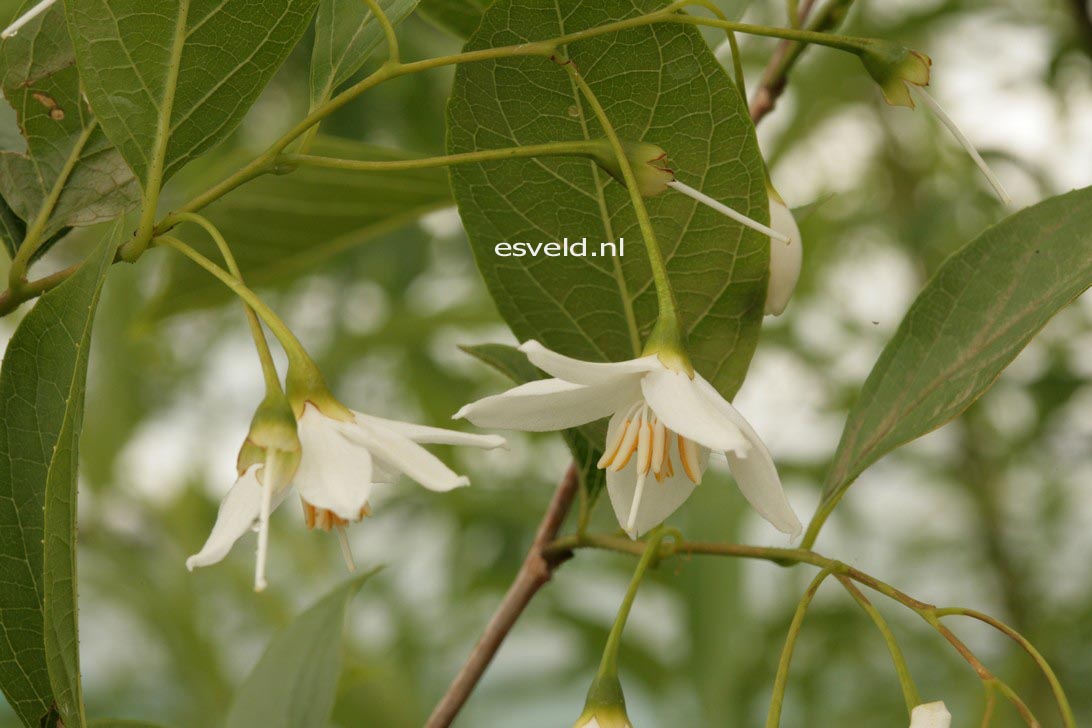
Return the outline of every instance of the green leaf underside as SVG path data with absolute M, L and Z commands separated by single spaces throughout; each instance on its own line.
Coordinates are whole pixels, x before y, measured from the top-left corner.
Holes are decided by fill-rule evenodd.
M 656 298 L 642 240 L 626 189 L 585 160 L 553 157 L 453 167 L 453 190 L 481 272 L 502 316 L 521 340 L 533 338 L 565 354 L 587 360 L 616 361 L 634 357 L 657 318 Z M 737 93 L 699 34 L 691 28 L 661 24 L 636 28 L 571 44 L 567 51 L 601 101 L 621 137 L 661 145 L 680 180 L 702 190 L 756 220 L 768 220 L 763 167 L 753 127 Z M 729 398 L 741 383 L 757 341 L 768 269 L 768 239 L 671 190 L 646 201 L 668 267 L 695 367 Z M 448 150 L 453 153 L 518 145 L 603 137 L 602 130 L 563 69 L 544 58 L 515 58 L 459 66 L 448 111 Z M 490 6 L 466 50 L 545 39 L 659 8 L 654 0 L 608 0 L 591 4 L 568 0 L 502 0 Z M 496 243 L 523 241 L 535 244 L 587 237 L 590 251 L 604 242 L 625 238 L 625 256 L 508 258 L 494 255 Z
M 989 388 L 1003 370 L 1054 315 L 1092 285 L 1092 187 L 1052 198 L 1019 212 L 991 228 L 949 258 L 917 298 L 874 367 L 850 413 L 824 489 L 824 503 L 840 496 L 864 469 L 890 451 L 937 428 L 959 415 Z
M 264 285 L 292 279 L 319 266 L 333 256 L 400 227 L 426 213 L 452 204 L 449 186 L 442 170 L 424 170 L 397 172 L 365 172 L 302 167 L 288 175 L 259 177 L 203 211 L 223 232 L 249 284 Z M 170 279 L 154 313 L 160 315 L 220 303 L 231 297 L 224 287 L 188 261 L 173 261 Z M 350 159 L 385 160 L 406 159 L 405 155 L 363 143 L 319 136 L 312 148 L 312 154 Z M 182 227 L 181 231 L 216 254 L 203 235 Z
M 119 224 L 76 273 L 55 289 L 43 295 L 19 325 L 8 346 L 0 375 L 0 635 L 0 684 L 9 703 L 26 725 L 36 727 L 55 701 L 68 726 L 82 725 L 78 668 L 74 560 L 77 444 L 82 420 L 88 352 L 94 310 L 122 228 Z
M 489 4 L 489 0 L 421 0 L 419 6 L 421 15 L 439 27 L 461 38 L 468 38 L 478 27 L 482 16 Z
M 35 219 L 70 158 L 77 159 L 43 233 L 45 239 L 69 225 L 89 225 L 112 219 L 135 203 L 139 196 L 132 174 L 118 152 L 96 125 L 84 142 L 80 140 L 84 131 L 96 122 L 81 100 L 74 50 L 65 25 L 62 4 L 57 4 L 0 45 L 0 85 L 7 100 L 16 111 L 17 120 L 28 147 L 24 150 L 0 152 L 0 193 L 14 212 L 25 222 Z
M 365 581 L 374 574 L 375 570 L 345 581 L 294 620 L 288 627 L 273 638 L 255 667 L 238 691 L 225 724 L 226 728 L 309 728 L 326 725 L 334 704 L 341 661 L 343 634 L 348 606 Z
M 160 184 L 189 161 L 224 139 L 236 126 L 299 39 L 309 23 L 319 0 L 83 0 L 66 0 L 68 20 L 87 96 L 107 136 L 112 140 L 144 185 L 156 174 L 153 161 L 157 150 L 163 150 L 164 158 Z M 159 125 L 161 115 L 169 118 L 169 124 Z
M 318 8 L 310 78 L 311 102 L 312 108 L 329 99 L 334 91 L 360 69 L 384 38 L 383 30 L 363 0 L 322 0 Z M 380 0 L 379 4 L 392 24 L 396 25 L 411 14 L 418 0 Z
M 583 484 L 591 498 L 596 498 L 605 484 L 605 472 L 596 467 L 602 454 L 602 447 L 606 432 L 605 424 L 601 421 L 562 431 L 563 438 L 580 470 Z M 464 346 L 460 348 L 513 381 L 517 385 L 541 379 L 547 375 L 530 363 L 525 355 L 513 346 L 501 344 L 484 344 L 472 346 Z

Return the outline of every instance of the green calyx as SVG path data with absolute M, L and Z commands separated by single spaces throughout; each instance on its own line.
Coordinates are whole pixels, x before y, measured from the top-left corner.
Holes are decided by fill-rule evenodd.
M 685 372 L 691 379 L 694 374 L 694 369 L 687 352 L 685 341 L 685 334 L 675 317 L 661 315 L 645 343 L 642 356 L 656 354 L 664 365 L 671 370 Z
M 264 463 L 272 457 L 281 458 L 279 472 L 294 473 L 300 457 L 301 447 L 297 432 L 296 419 L 284 394 L 277 390 L 268 394 L 256 410 L 251 422 L 249 433 L 240 450 L 237 463 L 237 470 L 241 474 L 254 464 Z
M 574 728 L 585 728 L 596 724 L 600 728 L 633 728 L 626 712 L 625 701 L 621 686 L 616 674 L 598 675 L 589 689 L 584 711 L 574 725 Z
M 638 188 L 642 197 L 652 197 L 664 192 L 675 178 L 673 171 L 666 167 L 667 153 L 660 147 L 651 143 L 621 140 L 621 144 L 637 182 Z M 609 141 L 603 140 L 596 151 L 592 155 L 597 164 L 620 184 L 626 184 L 618 159 Z
M 290 353 L 288 372 L 286 378 L 287 401 L 295 418 L 302 417 L 306 403 L 311 403 L 328 417 L 350 422 L 353 418 L 352 413 L 332 395 L 321 372 L 313 361 L 305 354 L 300 353 L 295 355 Z
M 882 89 L 885 99 L 889 104 L 914 108 L 914 104 L 908 85 L 927 86 L 930 80 L 930 69 L 932 62 L 927 55 L 893 44 L 875 40 L 865 41 L 858 55 L 870 75 Z

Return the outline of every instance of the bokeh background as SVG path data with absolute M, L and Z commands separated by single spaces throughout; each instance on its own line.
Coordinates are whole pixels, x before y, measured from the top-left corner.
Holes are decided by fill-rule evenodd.
M 173 270 L 161 251 L 113 272 L 98 316 L 82 455 L 79 564 L 84 681 L 90 715 L 141 718 L 177 727 L 215 726 L 272 634 L 346 576 L 334 538 L 306 531 L 292 501 L 274 516 L 269 591 L 252 593 L 253 543 L 244 540 L 222 565 L 189 574 L 183 560 L 201 546 L 233 474 L 235 454 L 263 388 L 240 309 L 224 297 L 165 295 Z M 805 56 L 777 110 L 759 128 L 779 191 L 798 212 L 806 249 L 803 279 L 787 314 L 769 322 L 738 404 L 772 448 L 797 513 L 810 516 L 850 402 L 914 296 L 944 258 L 1004 213 L 971 163 L 928 112 L 887 107 L 853 58 L 816 48 Z M 850 491 L 816 546 L 927 601 L 973 607 L 1006 619 L 1036 642 L 1062 678 L 1082 725 L 1092 723 L 1092 300 L 1087 294 L 1058 316 L 963 418 L 874 465 Z M 440 497 L 405 481 L 382 492 L 372 517 L 349 532 L 361 566 L 387 565 L 353 603 L 334 725 L 395 727 L 420 725 L 461 663 L 516 570 L 568 456 L 558 437 L 512 435 L 510 453 L 443 452 L 475 485 Z M 467 400 L 508 384 L 456 348 L 460 344 L 510 340 L 477 277 L 455 211 L 446 205 L 396 230 L 346 229 L 346 211 L 369 202 L 348 188 L 311 205 L 306 227 L 331 239 L 300 264 L 265 277 L 261 290 L 315 353 L 341 399 L 374 413 L 442 425 Z M 847 31 L 893 39 L 932 55 L 935 95 L 981 148 L 1020 206 L 1092 182 L 1092 26 L 1083 0 L 857 0 Z M 641 591 L 623 644 L 623 680 L 636 726 L 755 726 L 763 723 L 783 634 L 812 569 L 699 557 L 664 564 Z M 525 614 L 457 724 L 556 728 L 574 721 L 632 567 L 629 557 L 586 551 L 562 568 Z M 883 642 L 859 608 L 833 582 L 824 587 L 808 616 L 792 668 L 783 726 L 900 726 L 908 721 Z M 449 71 L 392 81 L 336 114 L 323 128 L 326 134 L 427 154 L 442 153 Z M 172 183 L 166 207 L 209 183 L 231 158 L 259 150 L 306 111 L 309 47 L 305 40 L 230 141 Z M 984 691 L 964 662 L 913 614 L 876 599 L 895 627 L 924 697 L 946 700 L 958 726 L 978 725 Z M 726 474 L 717 472 L 670 522 L 692 537 L 783 545 L 783 539 L 748 510 Z M 1059 725 L 1045 685 L 1026 655 L 973 622 L 956 629 L 986 663 L 1024 695 L 1046 726 Z M 462 41 L 418 16 L 399 31 L 408 57 L 457 51 Z M 774 45 L 764 39 L 743 39 L 746 68 L 753 85 Z M 783 23 L 781 2 L 754 0 L 746 19 Z M 88 244 L 79 234 L 53 252 L 43 267 L 63 265 Z M 240 210 L 233 225 L 264 235 L 260 204 Z M 1018 718 L 1000 702 L 994 726 L 1017 726 Z M 605 502 L 595 513 L 594 528 L 616 528 Z M 0 343 L 9 338 L 19 314 L 0 322 Z M 0 704 L 0 725 L 17 725 Z

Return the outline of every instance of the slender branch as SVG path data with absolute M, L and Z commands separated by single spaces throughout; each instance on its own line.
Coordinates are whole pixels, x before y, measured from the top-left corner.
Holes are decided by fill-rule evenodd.
M 345 159 L 299 154 L 281 154 L 278 159 L 282 164 L 357 171 L 386 172 L 435 168 L 461 164 L 543 156 L 567 156 L 592 157 L 603 148 L 603 142 L 591 141 L 575 141 L 551 143 L 485 150 L 415 159 L 378 161 Z
M 396 64 L 400 63 L 400 54 L 399 45 L 393 25 L 382 8 L 376 0 L 364 0 L 375 17 L 380 24 L 384 33 L 388 47 L 388 56 L 389 62 Z
M 838 574 L 837 579 L 868 615 L 872 620 L 883 637 L 890 653 L 902 690 L 908 713 L 912 712 L 913 708 L 921 703 L 921 697 L 911 676 L 907 664 L 893 632 L 883 616 L 861 591 L 854 584 L 849 578 Z
M 580 483 L 577 467 L 573 462 L 558 486 L 540 524 L 533 542 L 517 575 L 467 660 L 428 719 L 425 728 L 445 728 L 450 725 L 467 700 L 506 637 L 533 597 L 550 579 L 555 568 L 570 556 L 565 552 L 547 553 L 546 547 L 553 542 L 571 505 Z
M 823 582 L 832 572 L 830 568 L 825 568 L 817 574 L 801 598 L 795 611 L 780 658 L 771 698 L 771 703 L 766 722 L 766 728 L 778 728 L 793 654 L 796 641 L 802 628 L 804 618 L 813 598 Z

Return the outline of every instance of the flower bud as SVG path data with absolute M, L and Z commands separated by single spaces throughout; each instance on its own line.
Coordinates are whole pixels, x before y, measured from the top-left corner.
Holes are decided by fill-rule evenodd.
M 799 278 L 802 262 L 802 241 L 800 231 L 790 210 L 773 187 L 768 185 L 767 189 L 770 205 L 770 227 L 788 239 L 788 243 L 770 238 L 770 273 L 764 311 L 766 315 L 780 315 L 785 309 L 793 293 Z
M 648 143 L 622 140 L 621 144 L 637 182 L 638 189 L 643 197 L 651 197 L 664 192 L 675 178 L 673 171 L 665 166 L 667 154 L 661 147 Z M 625 179 L 612 146 L 604 141 L 600 148 L 594 155 L 595 162 L 617 181 L 624 185 Z
M 931 59 L 922 53 L 881 41 L 872 40 L 867 42 L 859 57 L 868 72 L 880 86 L 886 101 L 890 104 L 915 108 L 907 83 L 922 87 L 929 84 Z
M 911 715 L 911 721 L 910 728 L 950 728 L 951 722 L 951 715 L 943 701 L 930 702 L 932 703 L 921 704 L 913 708 Z
M 626 714 L 625 703 L 620 683 L 613 672 L 606 675 L 597 676 L 589 691 L 584 711 L 574 725 L 574 728 L 632 728 L 632 724 Z

